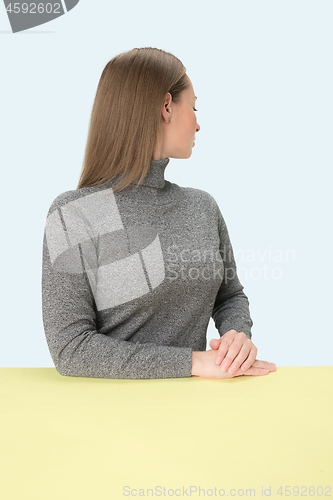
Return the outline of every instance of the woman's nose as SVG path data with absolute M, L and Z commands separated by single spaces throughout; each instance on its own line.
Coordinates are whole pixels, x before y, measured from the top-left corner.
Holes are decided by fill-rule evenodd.
M 196 132 L 200 131 L 200 127 L 201 128 L 199 124 L 197 122 Z

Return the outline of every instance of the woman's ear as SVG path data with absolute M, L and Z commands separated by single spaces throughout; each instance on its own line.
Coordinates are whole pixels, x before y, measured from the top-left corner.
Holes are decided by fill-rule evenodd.
M 171 119 L 172 109 L 171 111 L 172 98 L 171 94 L 168 92 L 165 97 L 164 100 L 162 108 L 162 118 L 168 123 Z

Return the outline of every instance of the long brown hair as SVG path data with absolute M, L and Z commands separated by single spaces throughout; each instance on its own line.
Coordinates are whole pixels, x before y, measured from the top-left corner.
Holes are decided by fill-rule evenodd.
M 139 179 L 137 188 L 147 174 L 160 128 L 162 106 L 166 93 L 170 92 L 173 101 L 178 102 L 181 92 L 188 87 L 186 69 L 180 60 L 170 53 L 156 48 L 148 47 L 146 48 L 135 48 L 116 56 L 107 63 L 100 78 L 93 104 L 82 170 L 77 189 L 107 182 L 119 176 L 120 182 L 112 189 L 116 191 L 121 190 Z

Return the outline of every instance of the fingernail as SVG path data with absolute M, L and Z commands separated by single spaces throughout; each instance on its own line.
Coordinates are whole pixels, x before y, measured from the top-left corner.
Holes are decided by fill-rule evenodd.
M 224 366 L 223 364 L 221 368 L 223 372 L 226 372 L 227 370 L 227 366 L 225 363 Z
M 222 360 L 221 356 L 220 358 L 219 356 L 216 360 L 216 364 L 220 364 Z

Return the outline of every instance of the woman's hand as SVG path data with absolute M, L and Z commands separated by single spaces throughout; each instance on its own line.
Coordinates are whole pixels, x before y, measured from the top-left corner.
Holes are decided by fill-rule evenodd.
M 214 360 L 217 365 L 221 365 L 220 369 L 224 372 L 229 372 L 229 374 L 234 375 L 240 369 L 244 372 L 250 368 L 255 362 L 257 353 L 257 349 L 250 339 L 246 337 L 245 333 L 234 330 L 230 330 L 223 335 L 220 339 L 212 339 L 209 344 L 212 349 L 216 351 Z
M 235 373 L 223 372 L 220 366 L 215 363 L 216 350 L 212 349 L 207 351 L 192 351 L 192 368 L 191 375 L 203 378 L 218 379 L 227 379 L 243 375 L 245 376 L 249 375 L 252 376 L 267 375 L 269 372 L 277 370 L 274 364 L 267 361 L 255 360 L 251 367 L 245 371 L 238 369 Z

